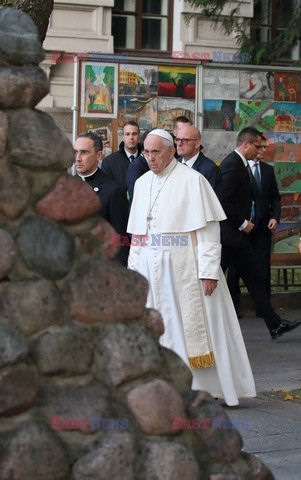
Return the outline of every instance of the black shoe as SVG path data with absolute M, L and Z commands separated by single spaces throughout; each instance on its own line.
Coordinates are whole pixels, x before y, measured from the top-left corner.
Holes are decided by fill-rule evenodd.
M 298 320 L 290 322 L 286 320 L 282 319 L 280 325 L 279 323 L 278 327 L 270 331 L 272 339 L 273 340 L 274 340 L 278 338 L 283 335 L 283 334 L 293 330 L 299 326 L 300 324 L 301 326 L 301 320 Z

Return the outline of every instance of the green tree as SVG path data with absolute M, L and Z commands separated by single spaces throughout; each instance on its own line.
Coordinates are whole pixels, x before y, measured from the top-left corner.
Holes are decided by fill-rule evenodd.
M 288 51 L 300 38 L 301 12 L 301 7 L 297 6 L 294 11 L 289 22 L 284 30 L 282 30 L 271 42 L 265 42 L 255 41 L 251 34 L 250 25 L 254 28 L 261 23 L 261 18 L 245 19 L 242 23 L 239 11 L 243 0 L 238 0 L 235 2 L 230 2 L 226 0 L 186 0 L 186 3 L 193 7 L 201 8 L 200 14 L 212 20 L 213 26 L 221 25 L 227 35 L 234 32 L 238 47 L 240 52 L 247 52 L 249 53 L 252 64 L 266 65 L 279 63 Z M 223 9 L 227 6 L 228 16 L 223 15 Z M 197 13 L 187 15 L 188 22 L 192 16 Z M 254 9 L 259 1 L 260 0 L 254 0 Z M 300 66 L 300 58 L 299 61 L 293 63 Z
M 54 0 L 0 0 L 0 6 L 7 7 L 12 7 L 23 11 L 27 13 L 33 20 L 37 27 L 39 35 L 41 42 L 43 42 L 45 38 L 48 26 L 49 18 L 51 13 L 53 9 L 53 4 Z

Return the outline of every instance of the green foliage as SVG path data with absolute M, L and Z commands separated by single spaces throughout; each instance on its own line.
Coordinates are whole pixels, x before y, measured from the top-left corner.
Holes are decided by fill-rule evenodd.
M 260 18 L 250 20 L 245 18 L 242 23 L 239 11 L 243 0 L 239 0 L 234 3 L 224 0 L 186 0 L 186 4 L 200 9 L 200 13 L 187 14 L 186 20 L 189 21 L 195 15 L 200 14 L 207 18 L 211 19 L 213 26 L 221 25 L 227 35 L 234 32 L 234 34 L 241 53 L 246 52 L 250 54 L 250 60 L 251 64 L 269 65 L 281 62 L 281 60 L 300 37 L 301 13 L 301 8 L 297 7 L 286 29 L 281 32 L 273 41 L 267 42 L 255 42 L 251 35 L 250 25 L 253 28 L 260 25 Z M 225 6 L 228 15 L 222 15 Z M 300 58 L 299 61 L 294 63 L 295 66 L 301 65 Z M 259 0 L 253 0 L 255 4 Z

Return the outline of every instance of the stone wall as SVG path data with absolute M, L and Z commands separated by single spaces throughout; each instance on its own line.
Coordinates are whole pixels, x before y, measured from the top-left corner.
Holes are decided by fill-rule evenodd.
M 48 80 L 38 66 L 44 55 L 33 24 L 26 15 L 12 9 L 0 10 L 0 346 L 0 480 L 201 480 L 273 480 L 272 474 L 258 459 L 242 451 L 242 439 L 238 431 L 232 428 L 216 428 L 216 422 L 227 422 L 227 417 L 221 406 L 206 392 L 190 392 L 191 374 L 181 360 L 172 352 L 159 346 L 158 338 L 163 332 L 162 319 L 156 311 L 145 309 L 148 286 L 146 280 L 136 273 L 127 270 L 114 261 L 117 252 L 110 242 L 112 227 L 94 215 L 99 209 L 99 200 L 89 186 L 66 173 L 73 161 L 73 148 L 48 115 L 33 108 L 48 91 Z M 186 418 L 186 428 L 194 418 L 201 426 L 196 429 L 174 429 L 174 417 Z

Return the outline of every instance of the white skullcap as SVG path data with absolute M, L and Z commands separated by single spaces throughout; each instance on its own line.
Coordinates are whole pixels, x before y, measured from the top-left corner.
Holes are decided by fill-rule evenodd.
M 150 134 L 147 135 L 156 135 L 161 137 L 169 141 L 173 146 L 174 144 L 173 139 L 170 133 L 163 129 L 155 129 L 148 133 Z

